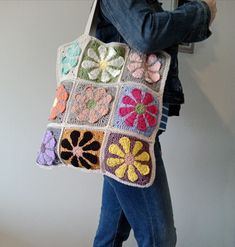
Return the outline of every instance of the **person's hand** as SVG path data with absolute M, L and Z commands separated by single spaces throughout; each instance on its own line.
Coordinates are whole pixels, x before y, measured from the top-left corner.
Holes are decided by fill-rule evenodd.
M 210 24 L 209 24 L 210 26 L 213 21 L 216 15 L 217 9 L 216 4 L 216 0 L 204 0 L 204 3 L 205 1 L 208 5 L 211 12 L 211 17 Z

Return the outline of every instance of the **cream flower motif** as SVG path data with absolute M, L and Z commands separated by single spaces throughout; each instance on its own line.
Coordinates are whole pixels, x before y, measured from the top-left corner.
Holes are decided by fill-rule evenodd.
M 96 52 L 93 48 L 89 48 L 87 52 L 87 56 L 89 57 L 89 60 L 85 60 L 81 63 L 82 68 L 89 70 L 88 75 L 91 80 L 97 80 L 101 73 L 100 81 L 105 83 L 118 76 L 121 72 L 122 67 L 124 63 L 124 59 L 121 55 L 117 57 L 117 53 L 113 47 L 108 47 L 107 49 L 104 45 L 100 45 L 98 48 L 98 56 Z
M 115 171 L 115 175 L 120 178 L 123 178 L 127 169 L 127 175 L 128 179 L 132 182 L 136 181 L 138 178 L 138 176 L 135 170 L 136 168 L 140 173 L 141 175 L 145 175 L 149 174 L 150 170 L 149 166 L 145 163 L 150 160 L 150 156 L 148 152 L 144 151 L 140 153 L 139 153 L 143 147 L 143 143 L 140 141 L 135 141 L 132 151 L 131 148 L 131 140 L 127 137 L 123 137 L 119 139 L 119 144 L 121 145 L 122 149 L 116 144 L 111 144 L 108 149 L 110 154 L 114 155 L 114 157 L 108 158 L 106 162 L 107 165 L 111 167 L 118 167 Z

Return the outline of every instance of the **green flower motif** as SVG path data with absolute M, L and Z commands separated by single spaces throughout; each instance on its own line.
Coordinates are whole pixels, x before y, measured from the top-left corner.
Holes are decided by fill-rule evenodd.
M 74 43 L 67 49 L 67 51 L 66 55 L 62 57 L 61 61 L 62 65 L 62 67 L 61 71 L 62 75 L 67 75 L 70 71 L 73 68 L 77 66 L 78 62 L 78 58 L 81 53 L 81 47 L 80 49 L 78 42 Z

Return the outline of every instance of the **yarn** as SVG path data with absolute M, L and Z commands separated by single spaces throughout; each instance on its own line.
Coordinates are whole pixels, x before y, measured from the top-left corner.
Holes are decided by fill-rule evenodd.
M 99 152 L 103 138 L 103 132 L 93 131 L 87 131 L 81 130 L 77 128 L 67 128 L 63 133 L 61 140 L 61 144 L 59 152 L 61 158 L 65 164 L 88 169 L 99 169 L 100 166 L 98 156 L 99 156 Z
M 37 159 L 37 163 L 42 167 L 53 167 L 61 165 L 74 168 L 81 171 L 96 172 L 107 175 L 124 184 L 139 187 L 147 187 L 152 184 L 156 175 L 157 167 L 154 151 L 155 138 L 160 126 L 162 115 L 162 97 L 170 62 L 170 56 L 162 51 L 147 55 L 130 49 L 126 44 L 118 43 L 105 44 L 95 38 L 84 34 L 72 42 L 59 47 L 58 51 L 56 69 L 57 73 L 57 85 L 55 97 L 48 119 L 48 125 L 43 137 Z

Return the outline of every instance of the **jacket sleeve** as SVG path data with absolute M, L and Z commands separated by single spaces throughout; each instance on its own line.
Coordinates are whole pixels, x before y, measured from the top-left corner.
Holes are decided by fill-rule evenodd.
M 101 10 L 105 18 L 114 25 L 117 30 L 124 39 L 132 48 L 144 53 L 148 53 L 163 49 L 182 42 L 188 43 L 189 42 L 198 42 L 206 39 L 211 35 L 211 31 L 209 29 L 209 24 L 211 16 L 207 3 L 199 0 L 191 1 L 184 4 L 172 11 L 155 12 L 144 0 L 100 0 L 100 4 Z

